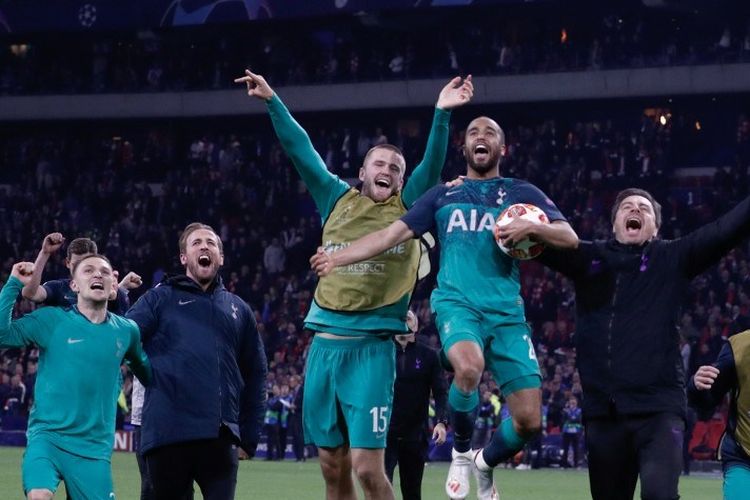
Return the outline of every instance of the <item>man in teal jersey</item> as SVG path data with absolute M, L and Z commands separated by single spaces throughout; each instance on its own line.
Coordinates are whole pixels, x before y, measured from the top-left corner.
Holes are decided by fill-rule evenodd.
M 311 260 L 314 269 L 325 277 L 337 267 L 361 261 L 435 228 L 441 243 L 440 269 L 437 288 L 432 294 L 431 303 L 436 315 L 443 348 L 456 374 L 449 391 L 454 437 L 453 459 L 446 483 L 446 492 L 450 498 L 463 499 L 469 494 L 469 474 L 473 462 L 478 484 L 478 499 L 498 498 L 492 477 L 493 467 L 516 454 L 541 428 L 541 379 L 520 295 L 519 264 L 497 248 L 494 236 L 495 221 L 505 208 L 515 203 L 529 203 L 537 206 L 547 214 L 552 224 L 535 224 L 517 218 L 498 232 L 507 247 L 527 236 L 559 248 L 575 248 L 579 242 L 577 236 L 552 201 L 537 188 L 528 182 L 499 176 L 500 161 L 505 152 L 504 135 L 496 121 L 480 116 L 467 127 L 463 152 L 467 162 L 467 177 L 461 186 L 436 186 L 419 199 L 403 218 L 333 254 L 321 249 Z M 486 363 L 505 395 L 512 417 L 503 421 L 484 450 L 471 452 L 470 441 L 479 400 L 477 388 Z
M 393 396 L 395 373 L 395 349 L 391 336 L 406 332 L 406 316 L 418 269 L 420 250 L 417 242 L 408 242 L 363 263 L 320 280 L 304 326 L 316 332 L 308 357 L 303 406 L 303 424 L 306 441 L 317 445 L 328 499 L 356 499 L 351 470 L 355 473 L 368 499 L 393 499 L 393 490 L 385 474 L 384 452 Z M 262 76 L 246 71 L 246 76 L 234 81 L 247 83 L 248 94 L 266 102 L 273 126 L 285 150 L 311 193 L 323 220 L 323 244 L 331 249 L 342 247 L 362 236 L 386 226 L 403 215 L 418 197 L 439 181 L 447 150 L 450 110 L 469 101 L 473 92 L 471 78 L 451 80 L 440 92 L 425 156 L 404 187 L 405 160 L 399 149 L 387 144 L 375 146 L 367 154 L 359 173 L 361 190 L 351 188 L 345 181 L 330 173 L 306 134 Z
M 61 479 L 65 482 L 69 498 L 114 499 L 110 464 L 114 438 L 116 405 L 121 383 L 120 365 L 125 358 L 142 383 L 148 384 L 152 376 L 150 364 L 141 347 L 139 330 L 134 322 L 107 312 L 107 303 L 114 280 L 112 267 L 106 257 L 93 254 L 76 263 L 72 271 L 71 289 L 79 295 L 76 305 L 65 307 L 43 307 L 13 322 L 10 318 L 14 304 L 22 289 L 31 280 L 34 265 L 26 261 L 13 265 L 10 279 L 0 293 L 0 347 L 12 347 L 35 344 L 40 348 L 40 361 L 35 390 L 35 402 L 30 414 L 27 436 L 27 446 L 22 467 L 24 492 L 30 500 L 52 499 Z

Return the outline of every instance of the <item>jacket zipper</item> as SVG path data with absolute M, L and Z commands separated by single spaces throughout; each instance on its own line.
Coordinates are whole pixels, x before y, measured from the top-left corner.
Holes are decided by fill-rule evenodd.
M 612 332 L 615 316 L 615 309 L 621 275 L 620 273 L 617 273 L 612 299 L 611 306 L 612 309 L 609 322 L 607 336 L 607 367 L 609 374 L 611 374 L 612 368 Z M 613 402 L 613 398 L 610 393 L 610 402 Z

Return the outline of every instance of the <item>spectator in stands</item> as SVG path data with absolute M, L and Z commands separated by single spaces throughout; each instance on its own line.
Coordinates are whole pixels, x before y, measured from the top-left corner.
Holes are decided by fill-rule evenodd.
M 582 412 L 576 397 L 570 396 L 563 411 L 562 438 L 562 445 L 563 451 L 562 462 L 562 466 L 566 468 L 571 466 L 568 457 L 569 450 L 572 446 L 573 452 L 573 461 L 572 466 L 577 468 L 579 465 L 579 439 L 583 431 L 582 422 Z

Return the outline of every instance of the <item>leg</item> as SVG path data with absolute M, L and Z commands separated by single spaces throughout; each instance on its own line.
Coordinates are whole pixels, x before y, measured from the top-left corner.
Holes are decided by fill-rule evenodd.
M 393 483 L 393 476 L 396 465 L 399 461 L 400 453 L 400 447 L 401 439 L 388 436 L 384 459 L 385 471 L 388 478 L 389 482 Z M 400 475 L 402 475 L 402 470 L 400 470 Z
M 38 438 L 29 442 L 23 457 L 22 468 L 22 481 L 24 491 L 28 498 L 34 500 L 47 500 L 53 497 L 62 478 L 59 461 L 59 450 L 43 439 Z
M 563 449 L 562 462 L 562 467 L 566 468 L 570 466 L 568 461 L 569 459 L 568 452 L 571 442 L 571 434 L 567 433 L 562 433 L 562 445 Z
M 66 456 L 61 460 L 62 464 L 61 470 L 69 499 L 109 499 L 114 498 L 114 493 L 110 461 L 99 459 L 90 459 L 62 452 Z
M 724 465 L 723 496 L 724 500 L 740 500 L 746 497 L 749 490 L 750 492 L 750 466 L 736 462 Z
M 589 465 L 589 477 L 591 492 L 593 500 L 632 500 L 638 476 L 637 459 L 630 433 L 623 421 L 612 418 L 590 419 L 585 426 L 585 441 L 588 449 Z
M 234 497 L 237 479 L 238 460 L 236 447 L 233 445 L 230 431 L 222 427 L 219 438 L 200 442 L 201 451 L 196 458 L 194 470 L 194 478 L 200 488 L 204 499 L 209 500 L 232 500 Z
M 484 367 L 484 358 L 481 347 L 477 342 L 470 340 L 461 340 L 452 345 L 447 352 L 448 358 L 455 371 L 454 379 L 449 389 L 449 401 L 451 409 L 451 416 L 454 433 L 454 449 L 460 453 L 468 452 L 471 448 L 471 443 L 476 417 L 476 411 L 479 401 L 477 390 Z
M 351 453 L 352 463 L 352 467 L 367 500 L 392 500 L 395 498 L 391 484 L 386 476 L 384 466 L 384 449 L 373 449 L 353 448 Z
M 335 448 L 318 448 L 320 466 L 326 485 L 326 500 L 356 500 L 356 496 L 352 476 L 352 459 L 350 450 L 348 446 L 342 446 Z
M 428 447 L 425 439 L 420 441 L 402 441 L 399 450 L 399 456 L 400 486 L 403 499 L 414 500 L 421 500 L 421 488 L 425 462 Z
M 153 489 L 144 458 L 140 451 L 140 426 L 136 426 L 133 434 L 133 438 L 136 458 L 141 481 L 141 489 L 140 500 L 151 500 L 154 498 L 153 493 Z
M 287 427 L 279 427 L 278 442 L 278 451 L 277 460 L 284 460 L 286 455 L 287 433 Z
M 342 351 L 335 343 L 347 341 L 322 339 L 316 335 L 311 345 L 306 368 L 307 372 L 303 395 L 302 413 L 305 442 L 314 443 L 318 448 L 320 467 L 326 486 L 326 499 L 331 500 L 351 500 L 356 498 L 351 472 L 351 457 L 349 447 L 345 436 L 346 428 L 340 406 L 337 400 L 334 387 L 335 373 L 341 363 Z
M 184 498 L 188 491 L 192 491 L 193 482 L 192 471 L 193 461 L 195 457 L 194 442 L 188 442 L 165 446 L 150 450 L 143 456 L 150 476 L 154 497 L 161 499 L 179 499 Z
M 635 440 L 639 464 L 641 484 L 641 496 L 643 500 L 675 500 L 679 498 L 678 489 L 678 482 L 682 467 L 682 449 L 684 437 L 685 423 L 681 416 L 665 413 L 660 413 L 651 417 L 640 419 L 635 435 Z

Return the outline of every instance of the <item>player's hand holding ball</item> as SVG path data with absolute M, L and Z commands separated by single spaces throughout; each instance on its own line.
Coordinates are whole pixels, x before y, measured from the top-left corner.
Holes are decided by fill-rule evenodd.
M 544 243 L 535 240 L 534 236 L 540 224 L 549 224 L 549 219 L 543 211 L 534 205 L 518 203 L 506 208 L 498 219 L 495 226 L 495 238 L 498 245 L 503 252 L 514 259 L 527 260 L 537 257 L 544 249 Z

